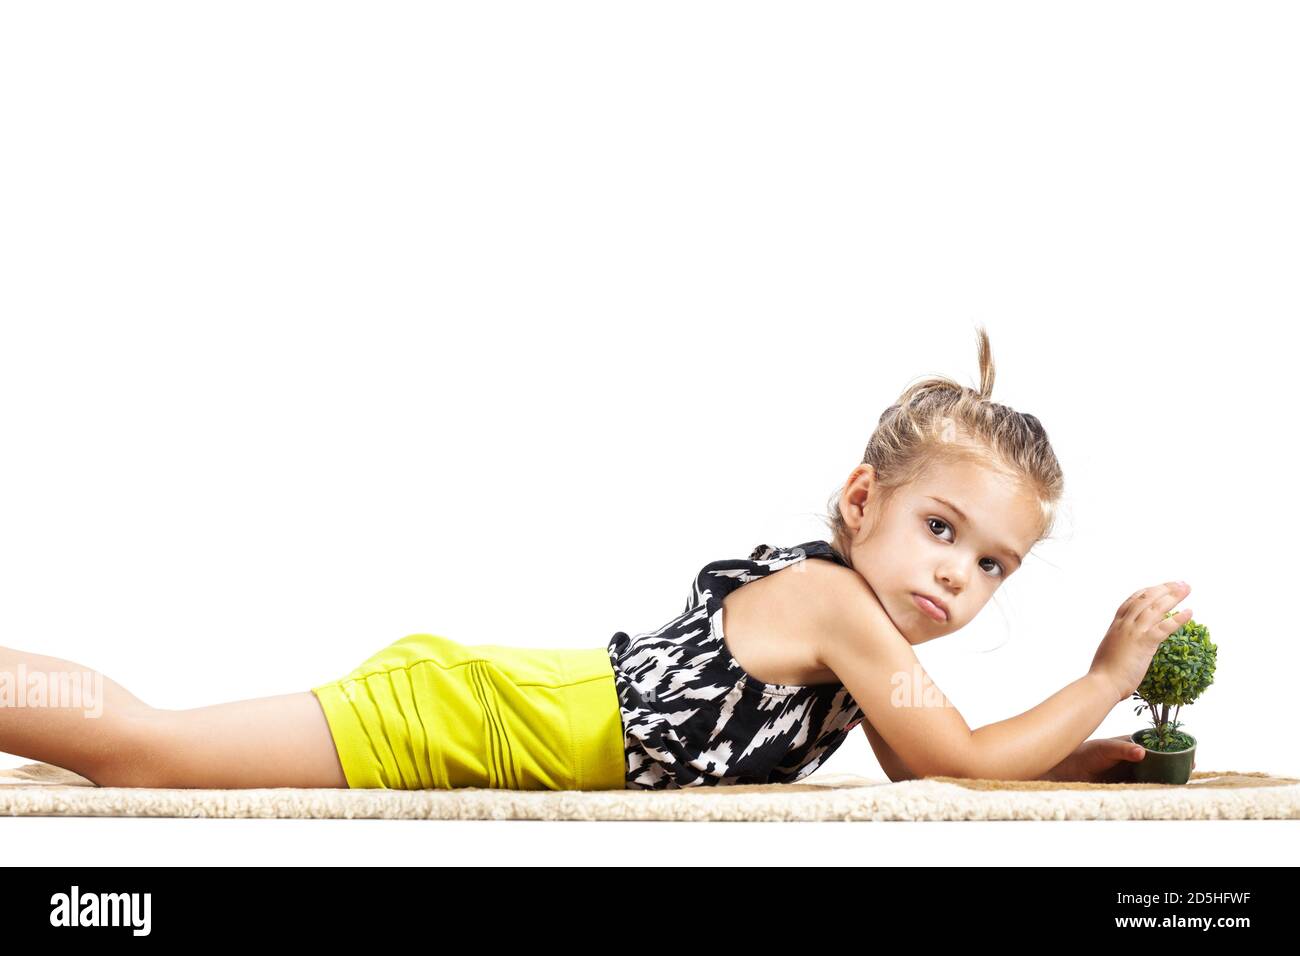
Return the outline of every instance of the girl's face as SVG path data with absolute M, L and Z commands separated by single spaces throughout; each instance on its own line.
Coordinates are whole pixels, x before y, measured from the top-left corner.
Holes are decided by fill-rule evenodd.
M 914 645 L 960 630 L 979 613 L 995 591 L 1016 569 L 1036 540 L 1043 517 L 1035 499 L 1010 478 L 976 462 L 936 464 L 910 484 L 897 488 L 888 502 L 882 502 L 872 465 L 857 466 L 841 494 L 840 509 L 850 533 L 849 559 L 857 572 L 864 578 L 899 631 Z M 919 595 L 927 596 L 946 608 L 946 616 L 929 613 Z

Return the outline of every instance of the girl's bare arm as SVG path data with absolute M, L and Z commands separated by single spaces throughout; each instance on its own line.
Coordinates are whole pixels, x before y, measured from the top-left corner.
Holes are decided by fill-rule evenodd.
M 882 768 L 893 783 L 905 780 L 917 779 L 915 774 L 906 766 L 894 750 L 883 739 L 871 724 L 869 720 L 863 719 L 862 726 L 876 757 Z
M 866 721 L 888 750 L 912 775 L 1024 780 L 1041 779 L 1094 731 L 1117 702 L 1113 683 L 1094 673 L 1077 680 L 1031 710 L 1010 719 L 973 730 L 927 675 L 906 638 L 899 633 L 868 586 L 838 575 L 823 608 L 825 615 L 820 661 L 842 681 L 864 712 Z M 893 775 L 883 759 L 882 766 Z

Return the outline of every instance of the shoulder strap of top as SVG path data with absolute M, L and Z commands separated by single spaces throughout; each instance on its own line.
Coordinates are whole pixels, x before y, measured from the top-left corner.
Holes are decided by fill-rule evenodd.
M 851 567 L 833 546 L 823 540 L 815 540 L 790 548 L 775 547 L 764 544 L 757 546 L 749 557 L 749 561 L 768 561 L 801 556 L 826 558 L 847 567 Z
M 744 585 L 797 562 L 812 557 L 831 560 L 842 565 L 851 567 L 827 541 L 814 540 L 789 548 L 759 544 L 751 553 L 748 559 L 724 559 L 707 564 L 700 570 L 692 584 L 685 611 L 690 610 L 708 601 L 720 601 L 732 591 Z

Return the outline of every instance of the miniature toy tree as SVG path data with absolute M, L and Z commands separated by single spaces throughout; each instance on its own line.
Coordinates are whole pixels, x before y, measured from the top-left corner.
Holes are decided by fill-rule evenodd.
M 1159 645 L 1150 663 L 1147 673 L 1132 697 L 1143 702 L 1134 712 L 1140 714 L 1146 709 L 1152 717 L 1152 729 L 1142 732 L 1139 742 L 1151 751 L 1170 752 L 1186 750 L 1196 742 L 1178 729 L 1181 725 L 1177 718 L 1182 706 L 1192 704 L 1213 681 L 1216 663 L 1217 646 L 1210 641 L 1208 628 L 1189 619 Z M 1165 617 L 1173 616 L 1176 612 L 1171 611 Z

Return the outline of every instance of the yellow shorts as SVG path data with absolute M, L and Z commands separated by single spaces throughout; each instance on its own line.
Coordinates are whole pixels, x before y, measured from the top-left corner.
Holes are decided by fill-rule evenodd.
M 539 649 L 494 645 L 464 645 L 443 636 L 413 633 L 384 648 L 341 679 L 311 689 L 323 708 L 349 788 L 440 789 L 471 787 L 500 789 L 599 790 L 625 788 L 625 764 L 622 721 L 612 665 L 605 648 Z

